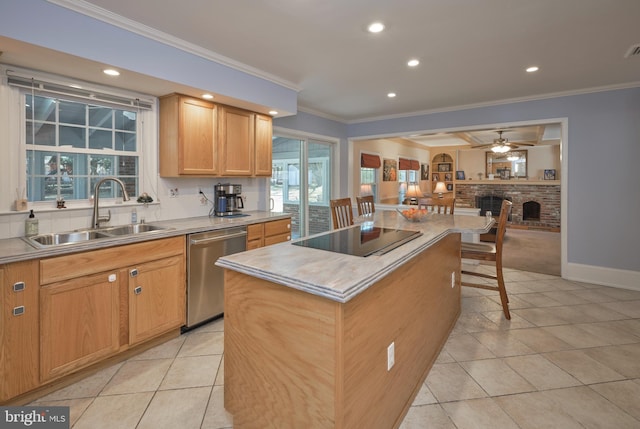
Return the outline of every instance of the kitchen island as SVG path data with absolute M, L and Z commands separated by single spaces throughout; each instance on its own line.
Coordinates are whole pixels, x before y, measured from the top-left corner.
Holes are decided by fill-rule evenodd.
M 380 211 L 364 224 L 380 227 L 422 231 L 422 235 L 386 253 L 363 257 L 303 247 L 285 243 L 221 258 L 216 263 L 225 268 L 225 407 L 234 417 L 234 428 L 293 428 L 302 427 L 325 428 L 385 428 L 398 427 L 444 344 L 460 313 L 460 233 L 484 233 L 494 222 L 483 217 L 434 215 L 421 223 L 408 222 L 395 211 Z

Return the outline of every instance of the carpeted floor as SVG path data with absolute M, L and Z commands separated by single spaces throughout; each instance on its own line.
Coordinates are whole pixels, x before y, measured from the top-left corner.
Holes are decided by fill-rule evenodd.
M 561 272 L 561 257 L 560 252 L 561 234 L 558 232 L 553 232 L 508 228 L 505 236 L 503 258 L 503 267 L 545 274 L 560 276 Z

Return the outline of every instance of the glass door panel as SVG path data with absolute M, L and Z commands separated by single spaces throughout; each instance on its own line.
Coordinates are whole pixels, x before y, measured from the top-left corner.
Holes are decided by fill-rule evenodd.
M 331 186 L 332 144 L 327 143 L 275 136 L 273 140 L 272 174 L 270 187 L 271 211 L 290 213 L 292 217 L 292 238 L 297 238 L 329 230 L 331 226 L 331 218 L 329 205 Z

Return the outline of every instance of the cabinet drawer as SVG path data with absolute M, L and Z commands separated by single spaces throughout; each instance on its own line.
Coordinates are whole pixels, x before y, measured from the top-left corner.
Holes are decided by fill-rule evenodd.
M 264 233 L 265 237 L 269 237 L 277 235 L 285 234 L 289 234 L 291 229 L 291 219 L 283 219 L 281 220 L 272 221 L 264 223 Z
M 265 246 L 267 246 L 278 243 L 289 241 L 291 237 L 289 233 L 283 233 L 285 234 L 281 234 L 268 237 L 265 237 Z
M 41 285 L 93 274 L 97 272 L 112 270 L 125 266 L 136 264 L 184 253 L 185 249 L 185 236 L 150 241 L 79 253 L 46 259 L 40 261 L 40 280 Z

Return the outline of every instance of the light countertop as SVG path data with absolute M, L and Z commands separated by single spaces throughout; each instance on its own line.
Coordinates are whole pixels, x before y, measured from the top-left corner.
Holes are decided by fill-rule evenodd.
M 0 264 L 36 259 L 98 249 L 115 246 L 164 238 L 238 226 L 245 226 L 251 224 L 290 217 L 290 214 L 261 211 L 244 212 L 250 216 L 230 218 L 206 216 L 153 222 L 148 224 L 171 228 L 165 230 L 126 236 L 93 240 L 38 249 L 34 247 L 21 238 L 0 239 Z
M 423 235 L 385 254 L 361 257 L 292 245 L 290 241 L 219 258 L 216 265 L 242 273 L 343 303 L 348 301 L 388 274 L 450 233 L 487 233 L 494 220 L 478 216 L 433 214 L 424 222 L 416 223 L 407 221 L 395 211 L 380 210 L 376 212 L 373 217 L 365 221 L 372 221 L 375 226 L 408 230 L 420 230 Z

